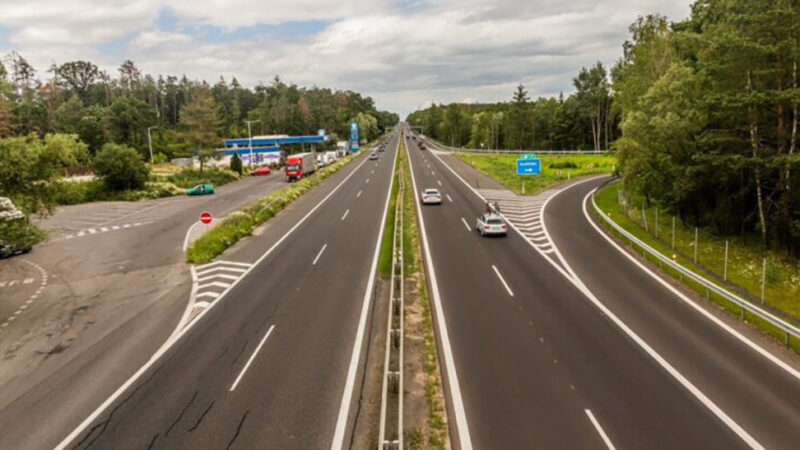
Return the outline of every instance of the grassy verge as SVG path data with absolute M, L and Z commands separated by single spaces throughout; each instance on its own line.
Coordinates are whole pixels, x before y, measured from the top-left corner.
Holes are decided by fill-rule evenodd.
M 760 302 L 761 288 L 761 263 L 766 256 L 773 261 L 767 271 L 767 286 L 764 306 L 790 320 L 800 317 L 800 303 L 797 299 L 800 286 L 800 267 L 796 261 L 790 261 L 772 252 L 767 252 L 733 240 L 729 242 L 728 280 L 723 282 L 725 240 L 698 233 L 698 262 L 694 263 L 694 229 L 685 227 L 676 219 L 675 234 L 675 249 L 672 248 L 672 218 L 663 214 L 659 216 L 659 226 L 655 227 L 655 212 L 635 208 L 629 200 L 627 206 L 621 205 L 619 199 L 620 184 L 614 183 L 599 190 L 595 198 L 599 208 L 608 214 L 621 227 L 665 255 L 672 255 L 679 264 L 734 291 L 756 303 Z M 742 311 L 739 307 L 667 267 L 661 267 L 663 271 L 674 278 L 679 279 L 688 287 L 756 327 L 761 331 L 782 341 L 786 338 L 784 333 L 756 316 Z M 800 342 L 790 339 L 789 346 L 800 353 Z M 597 219 L 608 231 L 615 232 L 601 219 Z M 643 257 L 656 264 L 657 260 L 645 254 Z M 647 229 L 645 229 L 645 218 L 647 218 Z
M 491 177 L 518 194 L 528 194 L 533 194 L 572 177 L 602 173 L 609 173 L 614 171 L 616 163 L 616 157 L 612 155 L 595 155 L 591 154 L 559 155 L 544 154 L 538 155 L 541 160 L 542 166 L 541 174 L 534 176 L 516 176 L 516 161 L 521 154 L 484 154 L 454 153 L 454 155 L 474 167 L 481 172 Z
M 331 165 L 319 170 L 314 174 L 268 195 L 231 214 L 210 231 L 199 238 L 187 249 L 186 256 L 187 261 L 191 263 L 207 263 L 244 237 L 251 235 L 253 230 L 283 209 L 293 201 L 334 173 L 354 159 L 356 155 L 348 155 Z
M 422 262 L 419 231 L 415 206 L 415 194 L 410 174 L 410 168 L 404 145 L 401 141 L 398 165 L 403 168 L 402 173 L 406 187 L 403 200 L 404 227 L 403 231 L 404 249 L 404 269 L 407 279 L 413 280 L 418 294 L 414 301 L 421 308 L 423 343 L 422 365 L 424 370 L 425 395 L 427 403 L 427 429 L 415 429 L 407 431 L 406 438 L 407 445 L 411 449 L 433 448 L 438 449 L 448 448 L 449 437 L 445 409 L 445 405 L 432 317 L 426 279 Z

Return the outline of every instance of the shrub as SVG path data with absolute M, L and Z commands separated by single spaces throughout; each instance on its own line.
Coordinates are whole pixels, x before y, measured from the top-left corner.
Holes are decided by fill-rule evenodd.
M 144 187 L 149 175 L 149 171 L 144 161 L 137 151 L 124 145 L 114 144 L 108 144 L 104 145 L 99 153 L 95 156 L 93 165 L 95 174 L 103 179 L 106 186 L 111 190 L 119 191 L 123 190 L 140 189 Z
M 196 170 L 188 168 L 168 176 L 166 180 L 182 188 L 189 188 L 201 183 L 207 183 L 218 186 L 237 180 L 239 178 L 236 173 L 228 170 L 213 168 L 207 168 L 201 173 Z
M 562 162 L 554 162 L 549 164 L 549 168 L 556 169 L 574 169 L 578 168 L 578 165 L 571 161 L 564 161 Z
M 153 160 L 154 164 L 162 164 L 167 162 L 168 160 L 167 156 L 164 154 L 159 152 L 154 155 Z
M 242 162 L 239 156 L 238 157 L 238 153 L 234 153 L 231 159 L 230 164 L 230 170 L 234 172 L 238 173 L 239 176 L 241 176 L 243 172 Z

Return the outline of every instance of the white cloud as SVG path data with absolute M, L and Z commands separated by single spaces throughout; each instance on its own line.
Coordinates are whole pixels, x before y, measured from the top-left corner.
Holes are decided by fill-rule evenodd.
M 140 0 L 130 1 L 84 0 L 61 1 L 31 0 L 14 6 L 0 5 L 0 24 L 10 28 L 10 41 L 41 70 L 55 59 L 88 58 L 112 70 L 124 59 L 133 59 L 144 72 L 178 74 L 215 81 L 220 75 L 237 77 L 246 86 L 269 80 L 275 75 L 299 84 L 351 89 L 373 96 L 380 107 L 405 114 L 430 101 L 445 102 L 473 99 L 478 102 L 509 99 L 516 84 L 522 81 L 533 97 L 571 91 L 571 79 L 581 67 L 600 61 L 610 66 L 620 56 L 622 42 L 628 38 L 627 26 L 640 15 L 659 12 L 680 20 L 688 14 L 688 5 L 666 0 L 571 0 L 507 0 L 488 4 L 480 0 L 423 0 L 402 6 L 399 0 L 358 0 L 335 3 L 321 0 L 297 0 L 290 2 L 247 0 Z M 192 25 L 205 24 L 231 31 L 243 26 L 315 20 L 331 21 L 327 27 L 315 34 L 286 37 L 272 33 L 236 39 L 192 35 Z M 177 29 L 157 29 L 155 19 L 166 7 L 178 20 Z M 98 51 L 96 45 L 121 39 L 127 43 L 117 54 Z
M 150 49 L 150 48 L 171 43 L 181 43 L 190 42 L 192 38 L 186 34 L 166 32 L 157 30 L 149 30 L 139 33 L 131 42 L 132 46 L 139 49 Z

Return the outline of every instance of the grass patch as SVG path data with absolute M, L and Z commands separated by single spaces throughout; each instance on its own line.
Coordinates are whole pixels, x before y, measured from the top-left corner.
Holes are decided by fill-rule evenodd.
M 768 258 L 765 298 L 765 306 L 788 320 L 796 323 L 800 313 L 800 303 L 797 299 L 800 292 L 800 262 L 789 259 L 777 252 L 770 252 L 758 248 L 753 244 L 745 244 L 735 238 L 729 241 L 728 281 L 723 280 L 725 245 L 725 239 L 712 236 L 702 231 L 698 231 L 697 263 L 694 262 L 694 228 L 684 226 L 679 220 L 675 220 L 675 249 L 672 248 L 672 218 L 661 211 L 656 228 L 656 211 L 643 208 L 640 202 L 630 201 L 620 204 L 620 183 L 612 183 L 598 191 L 595 198 L 598 207 L 612 218 L 617 224 L 661 253 L 674 256 L 675 261 L 696 273 L 712 280 L 756 304 L 760 303 L 762 258 Z M 662 267 L 662 271 L 679 280 L 696 292 L 757 327 L 761 331 L 783 342 L 785 334 L 768 323 L 747 312 L 743 314 L 740 308 L 668 267 Z M 790 339 L 790 346 L 800 353 L 800 342 Z M 597 220 L 613 234 L 613 229 L 601 219 Z M 659 264 L 656 259 L 645 254 L 644 257 L 655 264 Z
M 523 194 L 523 184 L 525 194 L 533 194 L 572 177 L 603 173 L 609 173 L 614 171 L 617 163 L 615 156 L 606 154 L 601 155 L 587 154 L 563 155 L 543 154 L 537 156 L 541 159 L 542 167 L 541 174 L 534 176 L 516 176 L 516 161 L 521 154 L 486 154 L 454 153 L 452 154 L 474 167 L 481 172 L 495 179 L 509 189 L 519 194 Z
M 251 235 L 255 228 L 276 214 L 293 201 L 334 173 L 354 159 L 356 155 L 348 155 L 331 165 L 319 170 L 313 174 L 266 196 L 229 215 L 221 223 L 199 238 L 187 249 L 186 260 L 190 263 L 208 263 L 242 238 Z
M 401 139 L 398 167 L 402 167 L 402 174 L 405 186 L 402 206 L 404 221 L 403 237 L 404 253 L 403 257 L 404 271 L 407 277 L 415 281 L 418 294 L 416 301 L 420 304 L 422 311 L 422 320 L 424 351 L 422 356 L 425 375 L 425 392 L 428 410 L 428 435 L 417 429 L 411 430 L 406 436 L 406 441 L 410 449 L 432 448 L 439 449 L 448 448 L 449 438 L 446 416 L 444 398 L 431 310 L 425 274 L 422 262 L 418 221 L 415 205 L 415 197 L 405 145 Z

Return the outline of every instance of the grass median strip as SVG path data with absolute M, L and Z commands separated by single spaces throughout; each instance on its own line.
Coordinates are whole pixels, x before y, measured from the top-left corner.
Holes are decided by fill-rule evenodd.
M 521 154 L 494 154 L 452 153 L 457 157 L 483 173 L 493 178 L 517 194 L 533 194 L 573 177 L 595 174 L 613 172 L 616 165 L 616 157 L 609 154 L 594 155 L 590 154 L 563 155 L 543 154 L 538 156 L 541 160 L 541 174 L 533 176 L 520 176 L 516 174 L 516 160 L 520 158 Z
M 405 440 L 409 449 L 449 449 L 449 436 L 437 346 L 425 273 L 423 268 L 418 225 L 415 206 L 415 194 L 411 178 L 408 157 L 402 142 L 398 167 L 403 167 L 402 174 L 406 187 L 403 200 L 404 227 L 403 231 L 404 247 L 404 270 L 407 280 L 405 319 L 406 328 L 405 333 L 407 345 L 406 367 L 414 367 L 418 373 L 407 373 L 408 387 L 419 384 L 424 393 L 424 420 L 415 420 L 411 416 L 406 419 Z M 415 411 L 414 396 L 408 394 L 405 407 L 407 411 Z
M 186 252 L 186 261 L 192 263 L 208 263 L 244 237 L 251 235 L 254 229 L 275 215 L 289 204 L 333 174 L 354 159 L 356 155 L 348 155 L 329 166 L 319 170 L 315 174 L 289 185 L 262 198 L 229 215 L 221 223 L 193 242 Z

